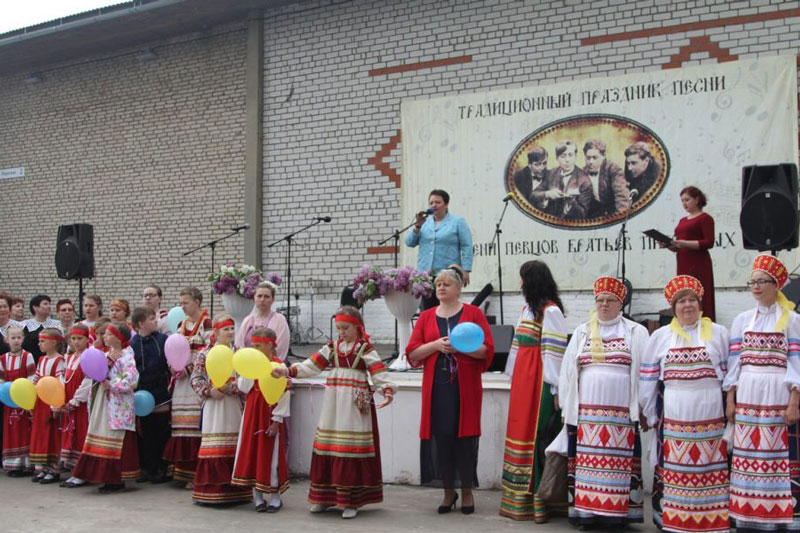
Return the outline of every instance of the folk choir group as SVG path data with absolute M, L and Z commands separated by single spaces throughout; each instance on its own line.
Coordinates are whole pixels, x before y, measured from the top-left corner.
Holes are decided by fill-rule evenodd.
M 650 335 L 645 327 L 621 315 L 627 287 L 618 278 L 602 277 L 594 282 L 595 310 L 570 336 L 556 282 L 544 261 L 528 261 L 519 269 L 525 305 L 518 322 L 506 372 L 512 375 L 499 514 L 517 520 L 545 521 L 549 515 L 565 513 L 573 526 L 621 527 L 643 521 L 642 459 L 654 466 L 653 518 L 664 531 L 754 531 L 798 529 L 800 460 L 800 318 L 780 290 L 788 279 L 787 269 L 775 256 L 756 257 L 748 284 L 756 305 L 738 315 L 729 330 L 701 313 L 706 288 L 692 275 L 679 275 L 667 282 L 663 293 L 676 318 Z M 253 347 L 272 361 L 284 362 L 288 351 L 288 327 L 283 316 L 271 310 L 276 287 L 265 281 L 256 292 L 254 312 L 236 329 L 232 318 L 222 313 L 210 321 L 197 288 L 181 290 L 181 302 L 187 316 L 178 329 L 190 342 L 192 358 L 184 370 L 170 370 L 164 356 L 165 335 L 160 331 L 162 314 L 147 305 L 134 309 L 129 322 L 104 320 L 98 313 L 68 329 L 16 323 L 8 317 L 9 301 L 0 299 L 1 332 L 9 350 L 0 357 L 0 379 L 56 377 L 65 385 L 67 403 L 57 410 L 38 400 L 32 412 L 5 406 L 3 430 L 3 466 L 8 475 L 74 488 L 97 482 L 102 493 L 119 492 L 127 479 L 159 483 L 171 480 L 191 488 L 196 503 L 213 504 L 252 501 L 258 511 L 277 512 L 284 506 L 280 496 L 288 487 L 286 418 L 290 416 L 291 389 L 274 405 L 267 404 L 257 383 L 234 374 L 222 388 L 212 385 L 205 368 L 206 353 L 215 345 Z M 456 507 L 461 489 L 461 513 L 473 514 L 481 414 L 481 376 L 490 366 L 495 349 L 487 320 L 479 308 L 460 302 L 466 275 L 458 265 L 451 265 L 438 271 L 434 282 L 438 304 L 420 313 L 406 351 L 412 366 L 423 368 L 420 457 L 421 483 L 445 489 L 438 512 L 445 515 Z M 300 380 L 328 370 L 322 408 L 311 451 L 309 502 L 313 513 L 338 508 L 345 519 L 355 517 L 362 506 L 383 501 L 377 409 L 391 404 L 397 389 L 365 330 L 357 309 L 343 306 L 335 316 L 338 337 L 298 364 L 275 366 L 273 376 Z M 476 322 L 484 332 L 484 342 L 474 353 L 460 353 L 449 343 L 449 332 L 460 322 Z M 109 371 L 103 382 L 84 376 L 78 360 L 91 343 L 105 352 Z M 151 415 L 135 417 L 133 395 L 138 388 L 152 392 L 157 404 Z M 39 339 L 37 356 L 22 347 L 33 327 Z M 640 431 L 655 431 L 651 446 L 643 450 L 640 437 Z

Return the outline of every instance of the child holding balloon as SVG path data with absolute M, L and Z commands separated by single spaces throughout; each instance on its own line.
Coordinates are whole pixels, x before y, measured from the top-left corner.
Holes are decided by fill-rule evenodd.
M 11 399 L 9 390 L 12 382 L 18 378 L 22 378 L 31 380 L 35 374 L 36 368 L 33 355 L 22 348 L 24 337 L 24 332 L 22 328 L 17 326 L 8 326 L 6 340 L 11 350 L 0 357 L 0 396 L 5 404 L 4 411 L 3 445 L 2 454 L 3 468 L 10 477 L 22 477 L 30 474 L 31 468 L 29 457 L 31 421 L 29 413 L 15 405 Z
M 343 306 L 336 312 L 335 322 L 339 338 L 337 342 L 330 342 L 303 362 L 273 370 L 273 376 L 311 377 L 332 366 L 332 370 L 327 379 L 320 417 L 314 441 L 310 474 L 310 487 L 308 501 L 312 503 L 311 512 L 318 513 L 335 506 L 343 508 L 342 518 L 355 518 L 358 507 L 383 500 L 379 437 L 375 408 L 381 408 L 390 404 L 398 387 L 388 379 L 387 368 L 369 341 L 360 312 L 352 306 Z M 369 378 L 385 399 L 379 406 L 373 403 Z
M 139 473 L 137 444 L 135 435 L 134 392 L 139 378 L 133 352 L 129 345 L 131 332 L 124 323 L 111 323 L 104 327 L 103 342 L 108 349 L 106 354 L 107 367 L 99 369 L 82 364 L 89 380 L 93 380 L 89 426 L 82 453 L 73 473 L 79 479 L 94 483 L 105 483 L 98 490 L 103 494 L 124 490 L 124 480 L 137 478 Z
M 256 512 L 278 512 L 282 507 L 281 494 L 289 488 L 289 475 L 287 457 L 287 434 L 284 419 L 290 416 L 290 392 L 285 392 L 274 406 L 270 406 L 263 395 L 259 383 L 252 379 L 238 377 L 238 386 L 241 391 L 247 393 L 242 425 L 238 439 L 232 485 L 251 488 Z M 264 327 L 254 328 L 249 339 L 250 346 L 265 355 L 270 361 L 281 362 L 277 352 L 277 336 L 274 330 Z M 264 498 L 266 494 L 270 494 L 270 501 L 268 506 Z
M 44 484 L 56 483 L 59 479 L 58 463 L 60 448 L 60 418 L 42 398 L 37 398 L 33 410 L 33 418 L 31 430 L 30 460 L 36 471 L 32 481 Z M 63 349 L 64 338 L 60 330 L 55 328 L 44 328 L 39 335 L 39 348 L 43 355 L 38 361 L 36 373 L 32 379 L 35 386 L 46 377 L 51 377 L 60 380 L 64 373 L 64 356 L 60 353 Z M 42 387 L 47 384 L 47 379 L 38 389 Z
M 235 332 L 235 324 L 233 318 L 224 313 L 216 316 L 214 320 L 212 340 L 214 345 L 211 349 L 200 352 L 195 361 L 191 379 L 192 388 L 203 401 L 202 416 L 201 441 L 194 481 L 193 498 L 195 502 L 208 505 L 249 501 L 250 491 L 231 484 L 237 442 L 242 416 L 242 395 L 238 388 L 235 377 L 229 374 L 221 385 L 216 380 L 213 384 L 206 367 L 207 357 L 215 350 L 232 354 L 230 347 L 233 343 Z
M 91 380 L 84 382 L 84 374 L 80 364 L 81 355 L 85 352 L 89 345 L 89 328 L 83 324 L 74 324 L 69 333 L 70 341 L 75 352 L 68 356 L 62 381 L 65 389 L 65 407 L 59 410 L 62 418 L 61 448 L 59 465 L 62 470 L 71 471 L 75 466 L 80 456 L 88 428 L 89 414 L 87 402 L 91 384 Z M 75 487 L 86 483 L 80 479 L 72 476 L 59 485 L 63 487 Z

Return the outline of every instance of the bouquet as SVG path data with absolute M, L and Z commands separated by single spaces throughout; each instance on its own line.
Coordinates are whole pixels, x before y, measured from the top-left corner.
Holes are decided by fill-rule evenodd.
M 410 266 L 384 270 L 378 267 L 372 267 L 365 264 L 353 280 L 353 284 L 355 288 L 354 297 L 360 302 L 377 299 L 391 291 L 412 293 L 415 298 L 431 296 L 432 291 L 432 285 L 429 271 L 419 271 Z
M 220 267 L 218 271 L 209 275 L 207 281 L 212 282 L 212 291 L 216 294 L 236 294 L 248 299 L 253 299 L 256 289 L 260 283 L 266 280 L 278 285 L 282 284 L 282 278 L 277 273 L 271 272 L 265 275 L 258 269 L 251 265 L 235 265 L 231 263 L 226 263 Z

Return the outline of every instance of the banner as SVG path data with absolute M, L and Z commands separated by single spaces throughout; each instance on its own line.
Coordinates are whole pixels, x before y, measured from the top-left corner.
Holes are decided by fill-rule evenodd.
M 497 279 L 496 225 L 510 196 L 501 228 L 500 243 L 504 290 L 519 289 L 518 266 L 535 257 L 548 263 L 562 289 L 587 289 L 597 276 L 621 274 L 623 243 L 626 274 L 635 288 L 661 288 L 676 271 L 676 255 L 642 233 L 653 228 L 669 236 L 685 213 L 679 192 L 690 184 L 702 189 L 709 201 L 704 210 L 715 219 L 715 246 L 711 251 L 717 287 L 744 286 L 755 252 L 743 250 L 739 220 L 742 166 L 796 162 L 798 149 L 796 59 L 788 55 L 606 78 L 590 78 L 557 84 L 402 102 L 402 218 L 407 222 L 427 206 L 431 189 L 445 189 L 451 196 L 449 212 L 465 219 L 472 232 L 474 259 L 472 281 L 476 289 Z M 403 263 L 415 265 L 417 249 L 400 244 Z M 620 238 L 623 222 L 627 228 L 625 239 Z

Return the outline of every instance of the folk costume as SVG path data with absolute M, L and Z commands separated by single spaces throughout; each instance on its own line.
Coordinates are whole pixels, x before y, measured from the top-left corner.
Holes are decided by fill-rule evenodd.
M 191 384 L 195 392 L 203 400 L 202 415 L 201 442 L 194 479 L 193 498 L 196 502 L 207 504 L 225 504 L 240 501 L 250 501 L 250 490 L 231 485 L 237 443 L 242 416 L 242 397 L 234 377 L 218 390 L 224 394 L 223 399 L 216 399 L 211 396 L 213 386 L 207 373 L 205 363 L 208 350 L 203 350 L 196 358 L 191 378 Z M 232 319 L 217 323 L 217 329 L 234 325 Z
M 653 522 L 664 531 L 687 532 L 691 531 L 714 532 L 727 532 L 730 528 L 728 516 L 728 477 L 727 446 L 722 437 L 726 426 L 721 386 L 727 369 L 729 338 L 727 329 L 704 317 L 693 324 L 684 327 L 674 317 L 671 324 L 656 331 L 650 339 L 641 361 L 639 399 L 649 426 L 656 429 L 657 434 L 653 441 L 653 453 L 648 454 L 654 469 L 653 508 Z M 670 306 L 676 294 L 685 289 L 691 290 L 702 300 L 705 290 L 698 279 L 689 276 L 678 276 L 669 282 L 663 292 Z
M 60 414 L 55 413 L 50 406 L 37 397 L 33 412 L 31 431 L 30 458 L 31 463 L 37 470 L 42 469 L 52 472 L 57 472 L 61 441 L 61 435 Z M 61 380 L 64 374 L 64 356 L 60 354 L 50 357 L 44 353 L 37 363 L 37 369 L 32 381 L 36 384 L 40 379 L 46 376 L 51 376 Z M 39 334 L 40 339 L 63 342 L 63 337 L 50 337 L 44 334 Z
M 80 353 L 73 353 L 67 359 L 62 380 L 65 390 L 65 404 L 62 414 L 61 424 L 62 428 L 59 466 L 64 470 L 72 470 L 77 463 L 83 448 L 89 424 L 89 414 L 88 401 L 91 388 L 91 380 L 84 381 L 85 376 L 80 366 Z M 85 336 L 85 332 L 79 328 L 73 328 L 69 334 Z
M 553 395 L 558 393 L 558 385 L 561 363 L 567 343 L 567 330 L 564 316 L 559 307 L 551 302 L 534 314 L 526 304 L 517 324 L 509 358 L 513 371 L 512 375 L 503 469 L 502 494 L 500 514 L 516 520 L 532 520 L 538 507 L 540 516 L 545 514 L 544 502 L 537 502 L 534 496 L 538 489 L 544 461 L 544 449 L 561 429 L 560 414 L 554 408 Z
M 730 518 L 734 520 L 738 532 L 761 531 L 794 531 L 800 528 L 800 436 L 797 424 L 787 425 L 784 416 L 792 389 L 800 389 L 800 319 L 782 292 L 778 291 L 777 302 L 769 307 L 758 306 L 737 316 L 732 324 L 728 368 L 722 390 L 736 389 L 735 425 L 730 480 Z M 789 277 L 785 266 L 775 257 L 763 255 L 755 259 L 752 270 L 766 272 L 781 289 Z
M 30 457 L 31 413 L 21 408 L 13 408 L 6 405 L 4 411 L 3 446 L 2 450 L 3 470 L 17 474 L 31 470 Z M 33 355 L 29 352 L 23 350 L 17 354 L 9 352 L 0 356 L 0 383 L 11 382 L 19 378 L 24 378 L 32 381 L 36 371 L 36 366 Z
M 133 350 L 128 346 L 128 341 L 123 341 L 123 348 L 119 356 L 115 361 L 108 357 L 109 368 L 106 380 L 109 384 L 108 390 L 86 377 L 92 389 L 90 395 L 90 413 L 89 426 L 82 453 L 73 471 L 74 476 L 86 481 L 96 483 L 104 483 L 109 486 L 121 486 L 124 480 L 137 479 L 140 473 L 135 429 L 134 393 L 139 377 L 134 358 Z M 106 329 L 121 337 L 112 324 Z
M 568 437 L 568 468 L 569 522 L 576 526 L 622 527 L 627 523 L 643 523 L 643 496 L 641 478 L 641 449 L 637 422 L 639 415 L 638 398 L 639 364 L 648 340 L 648 331 L 642 326 L 619 315 L 607 321 L 600 320 L 593 311 L 590 321 L 576 328 L 566 350 L 560 374 L 559 395 Z M 610 294 L 623 302 L 626 292 L 625 284 L 614 278 L 602 277 L 594 282 L 594 295 Z
M 192 387 L 190 378 L 196 357 L 200 351 L 204 350 L 213 331 L 212 321 L 208 317 L 208 312 L 203 309 L 196 323 L 192 323 L 188 317 L 179 326 L 178 332 L 185 336 L 189 341 L 191 352 L 190 360 L 184 371 L 185 375 L 174 378 L 172 397 L 171 420 L 171 436 L 164 450 L 164 459 L 172 464 L 174 480 L 192 482 L 196 469 L 201 437 L 200 426 L 202 407 L 201 399 Z
M 386 367 L 366 336 L 350 344 L 340 340 L 330 342 L 304 361 L 289 367 L 289 376 L 293 378 L 311 378 L 330 366 L 331 372 L 327 378 L 319 420 L 313 445 L 308 502 L 318 505 L 356 508 L 383 501 L 382 476 L 378 425 L 369 377 L 377 390 L 391 389 L 392 393 L 399 387 L 390 381 Z M 363 327 L 357 318 L 347 315 L 337 315 L 335 320 L 352 322 L 363 331 Z
M 460 322 L 473 322 L 480 326 L 484 333 L 484 344 L 486 348 L 486 359 L 479 360 L 460 353 L 446 354 L 440 352 L 429 356 L 420 362 L 410 361 L 412 367 L 423 366 L 422 401 L 420 435 L 421 480 L 423 484 L 446 488 L 471 488 L 477 486 L 477 466 L 482 398 L 482 384 L 481 375 L 490 367 L 494 352 L 494 345 L 487 321 L 480 308 L 464 303 L 460 312 L 448 318 L 436 316 L 437 306 L 422 312 L 414 328 L 405 353 L 410 353 L 422 345 L 445 336 Z

